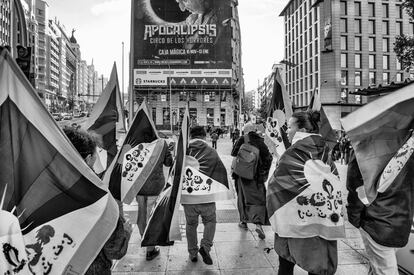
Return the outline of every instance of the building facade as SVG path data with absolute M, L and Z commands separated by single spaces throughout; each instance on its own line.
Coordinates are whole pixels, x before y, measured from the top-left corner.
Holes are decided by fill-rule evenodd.
M 201 40 L 195 36 L 186 36 L 183 28 L 176 30 L 181 33 L 170 39 L 167 34 L 157 34 L 159 39 L 151 38 L 151 42 L 146 37 L 137 35 L 137 31 L 133 32 L 131 41 L 134 52 L 132 56 L 132 74 L 133 100 L 140 104 L 143 100 L 147 100 L 152 117 L 158 129 L 178 129 L 186 107 L 189 106 L 191 123 L 203 126 L 224 127 L 231 127 L 238 126 L 241 113 L 241 106 L 244 93 L 244 86 L 243 71 L 241 65 L 241 44 L 240 29 L 237 8 L 238 2 L 234 0 L 216 1 L 217 6 L 226 3 L 226 19 L 221 21 L 226 33 L 217 44 L 212 45 L 217 33 L 215 32 L 216 22 L 202 24 L 209 27 L 212 34 L 202 36 L 204 45 L 197 48 L 191 49 L 192 46 L 184 42 L 180 44 L 172 41 Z M 133 28 L 141 28 L 142 34 L 145 26 L 150 26 L 151 20 L 135 22 L 133 18 Z M 142 0 L 136 0 L 134 6 L 140 7 Z M 181 12 L 177 11 L 174 16 L 182 16 Z M 191 27 L 201 26 L 195 22 Z M 168 5 L 174 5 L 178 7 L 177 3 L 172 2 Z M 196 15 L 187 16 L 187 20 Z
M 328 116 L 334 128 L 340 129 L 339 119 L 360 106 L 363 102 L 360 96 L 351 94 L 357 89 L 403 81 L 411 75 L 402 71 L 393 51 L 393 45 L 396 35 L 403 33 L 413 34 L 414 28 L 408 17 L 401 8 L 402 0 L 361 1 L 357 0 L 353 1 L 335 0 L 330 1 L 314 0 L 290 0 L 280 15 L 284 16 L 285 32 L 285 57 L 287 61 L 286 86 L 293 103 L 296 107 L 303 107 L 309 104 L 311 94 L 314 89 L 319 89 L 321 93 L 321 99 Z

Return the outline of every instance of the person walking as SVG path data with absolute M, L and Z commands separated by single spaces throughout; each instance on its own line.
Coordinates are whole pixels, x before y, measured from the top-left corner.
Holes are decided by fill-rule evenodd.
M 234 157 L 232 177 L 235 181 L 235 185 L 237 196 L 237 203 L 240 219 L 239 227 L 248 231 L 247 222 L 256 224 L 256 231 L 260 239 L 265 239 L 265 234 L 263 230 L 262 225 L 268 224 L 268 219 L 266 209 L 266 191 L 264 183 L 267 180 L 272 161 L 272 157 L 262 137 L 255 132 L 255 127 L 252 123 L 245 124 L 244 131 L 245 135 L 238 139 L 230 155 Z M 258 156 L 257 161 L 253 166 L 250 177 L 247 175 L 239 175 L 234 171 L 238 168 L 236 165 L 238 156 L 244 144 L 250 145 L 256 148 Z M 248 170 L 241 167 L 240 170 Z
M 155 167 L 153 172 L 144 185 L 138 193 L 136 197 L 138 204 L 138 208 L 137 223 L 141 236 L 143 236 L 152 209 L 155 204 L 157 198 L 164 188 L 166 183 L 163 170 L 163 166 L 171 167 L 173 163 L 173 158 L 171 154 L 174 144 L 167 145 L 167 143 L 164 139 L 163 145 L 163 149 L 160 158 L 164 160 L 162 161 L 158 167 Z M 150 261 L 157 257 L 160 253 L 160 249 L 155 246 L 148 246 L 146 249 L 146 260 Z
M 110 275 L 111 273 L 112 260 L 120 260 L 127 252 L 128 244 L 132 231 L 131 225 L 123 219 L 122 203 L 118 200 L 119 210 L 119 216 L 116 228 L 97 256 L 91 264 L 85 274 L 86 275 Z M 66 127 L 63 130 L 66 135 L 89 167 L 92 169 L 94 163 L 97 157 L 97 153 L 96 149 L 97 145 L 95 140 L 86 132 L 82 131 L 78 128 Z
M 328 154 L 329 148 L 324 139 L 318 134 L 319 130 L 318 124 L 320 116 L 318 112 L 307 111 L 294 113 L 288 122 L 287 136 L 292 145 L 281 155 L 277 167 L 268 184 L 267 208 L 269 212 L 272 228 L 275 232 L 274 247 L 276 252 L 279 256 L 279 266 L 278 275 L 293 275 L 294 266 L 297 265 L 307 271 L 309 275 L 318 274 L 332 275 L 336 272 L 338 259 L 337 252 L 337 239 L 345 238 L 345 232 L 343 216 L 343 206 L 341 194 L 341 184 L 334 164 Z
M 384 192 L 378 194 L 375 200 L 368 206 L 364 205 L 358 197 L 358 191 L 363 185 L 363 179 L 353 150 L 352 149 L 348 169 L 347 188 L 349 192 L 347 199 L 348 203 L 347 208 L 348 219 L 350 223 L 360 230 L 361 235 L 370 264 L 368 275 L 399 275 L 396 254 L 397 249 L 403 247 L 407 244 L 411 231 L 413 221 L 414 207 L 414 190 L 413 186 L 414 182 L 414 155 L 411 155 L 407 162 L 393 182 Z
M 217 141 L 219 137 L 219 136 L 217 132 L 219 130 L 214 131 L 211 135 L 212 144 L 212 148 L 217 150 Z
M 183 206 L 186 220 L 186 234 L 188 247 L 189 257 L 192 262 L 197 262 L 197 254 L 200 253 L 205 264 L 212 265 L 213 263 L 210 253 L 216 229 L 216 207 L 214 194 L 209 197 L 210 194 L 201 192 L 203 187 L 199 188 L 202 180 L 208 184 L 209 180 L 197 176 L 198 180 L 189 180 L 192 187 L 185 190 L 192 190 L 187 192 L 186 201 L 181 202 Z M 221 160 L 216 151 L 209 146 L 206 141 L 206 133 L 204 127 L 200 126 L 196 126 L 190 129 L 190 137 L 189 146 L 187 152 L 186 165 L 200 171 L 203 175 L 216 181 L 222 184 L 228 188 L 228 183 L 227 172 L 224 165 Z M 204 226 L 203 238 L 200 243 L 200 248 L 198 248 L 197 231 L 199 217 L 200 215 Z M 186 175 L 189 179 L 193 178 L 191 174 L 191 170 L 187 170 Z M 210 183 L 208 190 L 212 189 L 211 180 Z
M 234 147 L 235 142 L 239 139 L 240 135 L 240 132 L 238 128 L 237 128 L 233 131 L 232 136 L 232 143 Z

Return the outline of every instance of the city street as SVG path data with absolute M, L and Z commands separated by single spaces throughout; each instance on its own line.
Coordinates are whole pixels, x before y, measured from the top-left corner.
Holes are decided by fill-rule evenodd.
M 249 231 L 244 231 L 238 227 L 238 213 L 236 199 L 217 203 L 217 226 L 214 243 L 211 253 L 214 265 L 205 265 L 199 255 L 199 262 L 195 263 L 189 261 L 185 236 L 185 221 L 182 209 L 180 211 L 180 225 L 183 239 L 170 247 L 161 247 L 161 255 L 151 261 L 145 261 L 145 248 L 140 247 L 140 235 L 135 224 L 134 229 L 130 242 L 127 255 L 121 260 L 114 263 L 113 274 L 224 274 L 275 274 L 278 269 L 278 257 L 273 249 L 268 254 L 264 249 L 273 248 L 273 234 L 270 226 L 265 226 L 266 240 L 260 240 L 254 230 L 254 225 L 249 223 Z M 367 261 L 364 255 L 364 247 L 358 230 L 347 222 L 346 227 L 347 239 L 338 243 L 339 256 L 338 275 L 352 274 L 357 275 L 367 274 Z M 230 138 L 226 137 L 218 139 L 218 151 L 228 171 L 230 171 L 232 159 L 230 155 L 232 146 Z M 127 216 L 132 222 L 136 220 L 137 204 L 129 206 L 124 206 Z M 203 227 L 201 220 L 198 230 L 200 241 L 202 235 Z M 339 166 L 339 171 L 342 176 L 346 172 L 346 166 Z M 296 274 L 307 274 L 306 272 L 296 267 Z

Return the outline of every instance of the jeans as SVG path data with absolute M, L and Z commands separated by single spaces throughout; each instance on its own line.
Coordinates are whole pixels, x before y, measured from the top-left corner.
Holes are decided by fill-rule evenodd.
M 142 237 L 144 233 L 151 211 L 156 202 L 157 196 L 143 196 L 137 195 L 136 198 L 138 205 L 137 223 L 139 231 Z M 148 246 L 147 248 L 147 252 L 154 250 L 156 248 L 153 246 Z
M 212 143 L 212 147 L 213 149 L 217 149 L 217 141 L 214 141 L 213 139 Z
M 183 204 L 186 220 L 186 234 L 188 247 L 188 251 L 191 257 L 195 257 L 198 252 L 198 242 L 197 237 L 198 217 L 201 216 L 204 227 L 203 237 L 200 243 L 200 247 L 203 247 L 205 251 L 209 252 L 212 246 L 216 228 L 216 203 L 207 203 L 203 204 Z
M 396 248 L 382 246 L 374 241 L 369 234 L 362 229 L 360 229 L 361 236 L 363 241 L 370 264 L 368 275 L 399 275 L 396 255 Z

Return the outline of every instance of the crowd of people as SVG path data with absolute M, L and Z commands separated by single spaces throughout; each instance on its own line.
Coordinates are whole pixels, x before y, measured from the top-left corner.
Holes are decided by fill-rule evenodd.
M 287 123 L 287 136 L 291 145 L 277 161 L 275 170 L 271 171 L 273 157 L 264 141 L 264 135 L 251 123 L 245 124 L 242 136 L 236 127 L 230 134 L 233 145 L 231 154 L 234 158 L 231 172 L 237 196 L 237 206 L 240 218 L 239 227 L 243 230 L 248 230 L 248 223 L 254 224 L 256 233 L 261 240 L 267 238 L 262 226 L 271 224 L 275 232 L 274 239 L 274 248 L 279 257 L 279 275 L 293 274 L 294 266 L 298 265 L 310 274 L 335 274 L 338 263 L 338 247 L 337 240 L 344 238 L 344 230 L 341 193 L 336 191 L 337 186 L 326 176 L 321 187 L 331 195 L 325 197 L 320 192 L 307 196 L 296 196 L 307 183 L 311 188 L 313 183 L 306 182 L 293 172 L 292 160 L 296 155 L 303 159 L 320 160 L 330 168 L 332 173 L 336 170 L 334 160 L 348 165 L 347 188 L 349 192 L 347 200 L 347 209 L 349 220 L 355 227 L 359 228 L 370 262 L 370 274 L 398 274 L 395 248 L 403 246 L 407 239 L 413 215 L 411 203 L 414 192 L 412 187 L 404 185 L 395 186 L 386 192 L 379 195 L 375 202 L 368 207 L 358 199 L 357 190 L 364 183 L 349 140 L 343 132 L 332 152 L 326 142 L 319 134 L 319 112 L 306 111 L 294 113 Z M 199 253 L 206 265 L 214 264 L 209 251 L 213 245 L 216 225 L 216 202 L 199 202 L 195 196 L 190 203 L 183 203 L 186 222 L 186 232 L 189 257 L 192 262 L 197 262 Z M 211 159 L 207 176 L 214 178 L 228 186 L 226 170 L 216 150 L 220 132 L 194 125 L 190 131 L 188 155 L 195 157 L 202 154 Z M 87 274 L 110 274 L 111 261 L 123 257 L 126 252 L 132 227 L 123 219 L 121 203 L 119 202 L 121 214 L 116 229 L 88 270 Z M 157 197 L 163 189 L 166 182 L 162 172 L 162 166 L 171 167 L 173 163 L 172 149 L 165 145 L 163 161 L 155 177 L 150 180 L 152 187 L 144 186 L 136 198 L 138 205 L 138 218 L 137 222 L 140 234 L 144 233 L 147 221 Z M 91 165 L 96 157 L 96 142 L 88 134 L 77 127 L 67 127 L 65 132 L 87 164 Z M 292 216 L 277 214 L 283 212 L 298 213 L 302 220 L 300 225 L 294 225 L 297 231 L 292 230 Z M 154 246 L 147 247 L 146 258 L 149 261 L 160 255 L 160 249 Z M 199 246 L 197 238 L 197 228 L 200 215 L 204 226 L 203 236 Z M 392 212 L 388 206 L 394 204 L 402 205 L 400 212 Z M 322 206 L 328 202 L 339 210 L 330 212 Z M 312 217 L 312 207 L 318 211 L 316 218 Z M 303 212 L 302 218 L 303 205 L 309 205 L 308 212 Z M 211 147 L 207 141 L 208 133 L 211 139 Z

